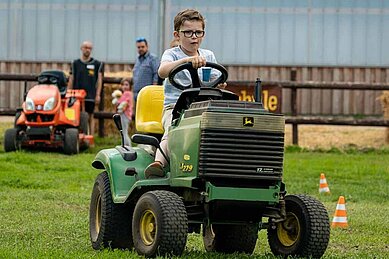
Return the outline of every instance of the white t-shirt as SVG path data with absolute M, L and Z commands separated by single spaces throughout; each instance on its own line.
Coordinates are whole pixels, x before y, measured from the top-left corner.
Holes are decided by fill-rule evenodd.
M 170 81 L 165 79 L 164 86 L 164 105 L 172 104 L 176 103 L 182 91 L 171 85 Z M 184 53 L 179 46 L 169 49 L 165 50 L 163 54 L 161 59 L 161 63 L 167 61 L 171 62 L 185 58 L 189 56 Z M 191 79 L 189 71 L 185 70 L 175 75 L 175 81 L 184 86 L 189 86 L 186 88 L 189 88 L 191 84 Z M 217 63 L 214 53 L 212 51 L 204 49 L 198 49 L 199 56 L 205 57 L 207 62 Z M 213 68 L 211 74 L 211 80 L 219 77 L 221 73 Z M 202 68 L 198 69 L 198 74 L 201 81 L 202 78 Z

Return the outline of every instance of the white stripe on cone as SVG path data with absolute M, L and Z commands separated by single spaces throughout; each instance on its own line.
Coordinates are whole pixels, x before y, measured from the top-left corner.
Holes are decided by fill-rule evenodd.
M 341 210 L 345 211 L 346 209 L 345 204 L 338 204 L 337 203 L 336 210 Z
M 320 188 L 320 190 L 318 191 L 323 192 L 329 192 L 329 187 L 323 187 L 325 188 Z
M 322 184 L 327 183 L 326 179 L 320 179 L 320 183 Z
M 341 223 L 347 223 L 347 217 L 334 217 L 332 222 Z

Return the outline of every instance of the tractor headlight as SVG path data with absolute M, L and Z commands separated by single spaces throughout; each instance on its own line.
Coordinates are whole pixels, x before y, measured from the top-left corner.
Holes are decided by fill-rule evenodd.
M 43 109 L 44 111 L 48 111 L 53 109 L 55 105 L 55 99 L 54 97 L 50 97 L 45 103 Z
M 35 106 L 34 102 L 31 98 L 27 97 L 25 103 L 26 110 L 30 111 L 34 111 L 35 110 Z

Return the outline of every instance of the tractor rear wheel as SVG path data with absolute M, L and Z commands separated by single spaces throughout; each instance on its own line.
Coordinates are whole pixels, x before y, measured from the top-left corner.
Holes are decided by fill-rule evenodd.
M 10 152 L 15 151 L 20 149 L 20 143 L 18 139 L 18 132 L 17 128 L 10 128 L 12 129 L 8 129 L 5 131 L 4 140 L 4 148 L 5 152 Z
M 167 191 L 151 191 L 142 195 L 138 201 L 135 208 L 132 225 L 132 231 L 135 250 L 141 255 L 148 257 L 153 257 L 157 255 L 179 256 L 184 251 L 187 239 L 188 224 L 187 213 L 182 199 L 175 193 Z
M 285 257 L 290 256 L 316 258 L 320 258 L 324 253 L 328 245 L 330 234 L 330 225 L 327 211 L 321 202 L 307 195 L 289 195 L 285 197 L 286 209 L 286 220 L 282 222 L 274 224 L 270 224 L 267 235 L 269 244 L 272 252 L 276 256 L 280 255 Z
M 127 204 L 115 204 L 112 199 L 112 195 L 111 191 L 109 178 L 107 172 L 103 172 L 96 178 L 91 197 L 90 207 L 89 222 L 90 237 L 93 248 L 97 250 L 109 247 L 113 248 L 130 249 L 133 247 L 133 243 L 131 233 L 131 220 L 134 206 Z
M 69 155 L 74 154 L 78 154 L 79 152 L 79 141 L 78 137 L 79 133 L 78 134 L 78 129 L 74 128 L 69 128 L 65 130 L 64 147 L 64 153 Z
M 252 254 L 255 248 L 256 243 L 258 236 L 258 224 L 254 223 L 255 224 L 237 225 L 229 225 L 216 224 L 203 227 L 203 238 L 204 246 L 207 252 L 211 252 L 232 253 L 236 252 L 243 253 Z

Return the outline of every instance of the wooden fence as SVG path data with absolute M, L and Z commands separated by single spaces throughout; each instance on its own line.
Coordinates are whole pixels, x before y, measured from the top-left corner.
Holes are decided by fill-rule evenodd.
M 323 82 L 308 82 L 286 81 L 263 81 L 262 84 L 268 87 L 280 87 L 284 90 L 290 90 L 290 104 L 291 116 L 287 116 L 286 123 L 292 124 L 292 134 L 293 144 L 298 144 L 298 125 L 301 124 L 344 125 L 359 126 L 389 126 L 389 120 L 382 119 L 382 112 L 380 117 L 357 119 L 349 116 L 347 117 L 337 117 L 331 116 L 322 117 L 316 114 L 315 116 L 304 116 L 298 109 L 299 105 L 299 91 L 303 91 L 309 89 L 316 91 L 332 90 L 341 91 L 378 91 L 389 90 L 389 84 L 379 83 L 355 83 L 349 82 L 343 83 L 335 82 L 331 83 Z M 25 89 L 27 89 L 27 82 L 37 81 L 37 74 L 26 74 L 22 75 L 8 74 L 0 74 L 0 82 L 5 81 L 22 81 Z M 99 121 L 99 136 L 104 136 L 104 120 L 112 117 L 113 114 L 109 112 L 104 112 L 104 99 L 102 99 L 99 108 L 99 112 L 96 112 L 95 116 Z M 104 77 L 103 82 L 103 87 L 105 83 L 116 84 L 120 83 L 121 78 L 114 78 Z M 0 115 L 12 115 L 15 113 L 15 109 L 9 108 L 0 108 Z M 246 86 L 253 83 L 248 81 L 235 81 L 231 84 L 236 85 Z
M 299 67 L 277 66 L 246 66 L 226 65 L 229 75 L 229 81 L 249 81 L 254 82 L 258 76 L 264 81 L 293 81 L 304 82 L 308 81 L 332 83 L 333 82 L 352 82 L 389 84 L 389 68 L 337 67 Z M 382 109 L 378 98 L 381 94 L 381 91 L 367 90 L 318 89 L 307 89 L 298 90 L 297 97 L 297 113 L 305 115 L 373 115 L 378 116 L 382 114 Z M 0 61 L 0 73 L 15 74 L 37 74 L 46 69 L 58 69 L 69 72 L 70 62 L 22 62 Z M 19 107 L 23 99 L 24 82 L 11 81 L 13 82 L 0 81 L 0 108 L 6 109 Z M 289 114 L 292 112 L 291 97 L 292 91 L 288 88 L 284 88 L 282 94 L 283 114 Z M 105 72 L 131 71 L 132 64 L 105 64 Z M 29 88 L 32 83 L 28 83 Z

